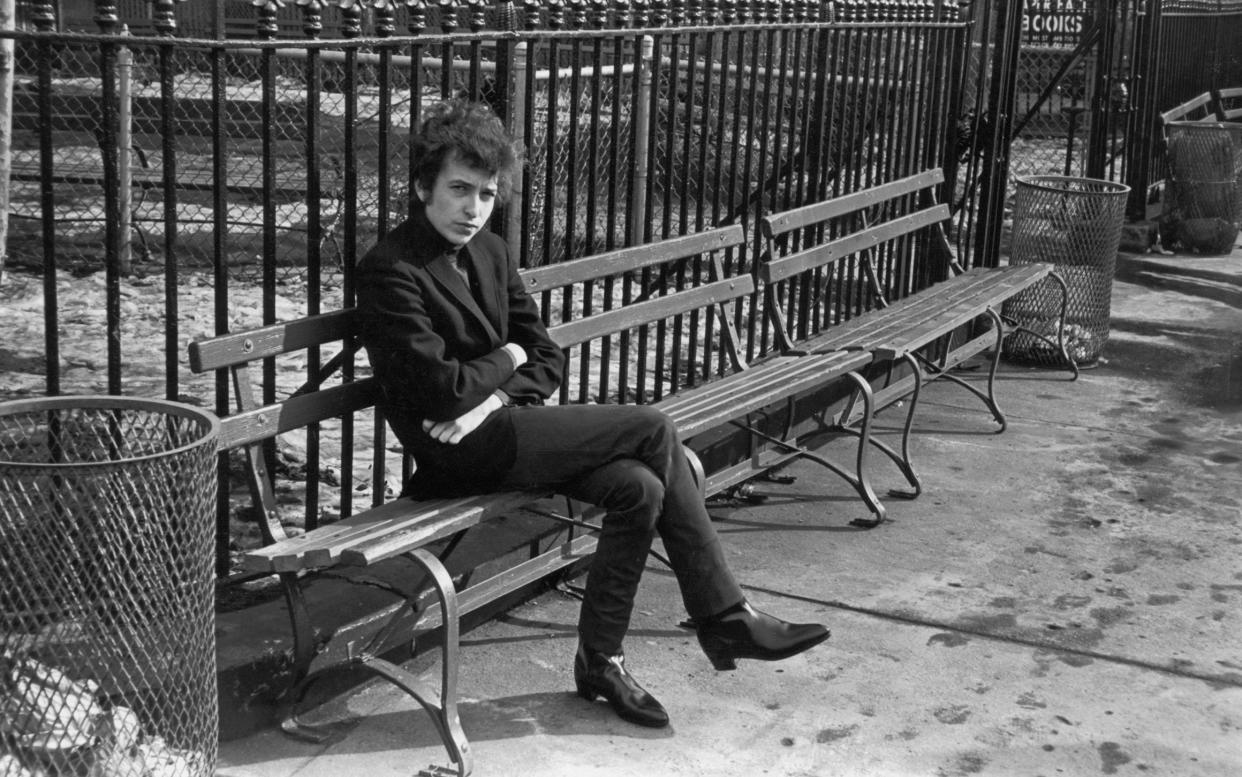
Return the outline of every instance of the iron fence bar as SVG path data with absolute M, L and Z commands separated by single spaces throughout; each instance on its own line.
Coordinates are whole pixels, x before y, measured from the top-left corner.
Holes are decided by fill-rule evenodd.
M 794 170 L 792 163 L 787 166 L 784 162 L 784 155 L 791 152 L 784 130 L 783 109 L 786 104 L 786 77 L 776 78 L 774 99 L 773 73 L 777 72 L 775 56 L 779 48 L 781 56 L 780 73 L 784 73 L 787 62 L 787 30 L 770 29 L 763 35 L 756 35 L 756 48 L 763 48 L 764 67 L 762 108 L 758 138 L 761 143 L 758 160 L 753 205 L 748 204 L 744 221 L 748 226 L 756 223 L 766 208 L 776 209 L 783 177 L 786 191 Z M 753 305 L 746 312 L 746 331 L 751 353 L 759 354 L 767 351 L 767 323 L 764 317 L 756 315 L 759 306 Z M 756 273 L 757 259 L 763 251 L 763 239 L 758 229 L 751 229 L 746 251 L 756 260 L 751 262 L 751 271 Z M 749 183 L 754 179 L 748 174 L 746 179 Z M 799 74 L 791 73 L 792 78 L 798 78 Z M 772 148 L 769 162 L 769 144 Z
M 423 87 L 422 68 L 412 66 L 410 76 L 410 86 L 411 98 L 409 106 L 409 124 L 407 141 L 411 142 L 417 133 L 421 122 L 421 100 L 418 96 L 422 91 Z M 412 217 L 417 199 L 416 193 L 413 188 L 416 181 L 415 162 L 414 156 L 410 154 L 407 175 L 409 187 L 406 218 Z M 411 61 L 417 61 L 421 58 L 422 46 L 417 42 L 410 43 Z
M 177 110 L 177 101 L 175 93 L 175 51 L 172 42 L 167 42 L 158 49 L 160 86 L 164 216 L 163 252 L 164 256 L 165 352 L 165 397 L 171 401 L 179 399 L 178 369 L 180 345 L 179 328 L 177 238 L 178 231 L 177 162 L 177 149 L 174 117 Z M 162 22 L 167 25 L 166 34 L 171 39 L 175 28 L 169 8 L 167 20 L 157 19 L 157 24 Z
M 348 308 L 353 306 L 355 301 L 354 269 L 357 261 L 358 221 L 358 152 L 357 148 L 358 92 L 355 88 L 344 90 L 343 142 L 344 173 L 343 264 L 342 271 L 343 305 Z M 348 414 L 341 417 L 340 484 L 340 515 L 346 517 L 353 514 L 353 468 L 356 421 L 354 414 Z M 342 32 L 347 37 L 357 37 L 360 33 L 361 9 L 356 6 L 342 8 Z M 346 50 L 343 75 L 344 83 L 353 85 L 358 83 L 357 49 L 350 48 Z M 352 382 L 355 378 L 355 359 L 349 358 L 342 364 L 342 382 Z
M 567 259 L 575 258 L 576 254 L 574 248 L 577 231 L 576 218 L 578 207 L 579 122 L 582 86 L 581 70 L 583 65 L 582 40 L 576 37 L 570 44 L 570 60 L 572 68 L 569 80 L 568 129 L 566 140 L 567 152 L 566 167 L 568 174 L 565 184 L 565 224 L 564 243 Z M 583 343 L 577 348 L 580 367 L 579 384 L 579 397 L 584 392 L 590 360 L 590 343 Z M 567 287 L 562 296 L 562 318 L 567 321 L 573 314 L 575 288 Z M 582 303 L 585 307 L 590 305 L 589 284 L 584 283 L 582 289 Z M 586 201 L 592 200 L 593 189 L 588 185 Z M 574 4 L 575 12 L 582 10 L 581 4 Z M 554 61 L 550 65 L 555 68 L 560 62 Z M 589 246 L 585 253 L 590 253 Z
M 686 80 L 683 141 L 681 157 L 683 161 L 683 193 L 679 199 L 679 234 L 687 234 L 692 230 L 690 208 L 690 199 L 701 200 L 701 193 L 694 180 L 697 169 L 693 162 L 694 156 L 691 141 L 695 125 L 694 113 L 697 97 L 701 93 L 698 87 L 698 76 L 697 35 L 692 29 L 685 34 Z M 683 385 L 694 385 L 697 379 L 691 368 L 698 363 L 700 323 L 701 314 L 696 310 L 689 314 L 689 332 L 682 331 L 686 316 L 675 317 L 672 347 L 678 361 L 673 365 L 669 392 L 679 391 Z M 682 262 L 676 266 L 676 288 L 685 289 L 688 276 L 686 263 Z M 704 351 L 705 366 L 710 367 L 709 353 Z M 706 143 L 708 138 L 701 138 L 700 143 Z M 697 269 L 698 263 L 697 259 L 694 264 Z
M 599 170 L 598 142 L 590 142 L 587 149 L 584 239 L 587 254 L 594 253 L 596 249 L 597 229 L 595 221 L 598 212 Z M 601 104 L 601 78 L 592 77 L 589 82 L 588 109 L 590 127 L 589 138 L 598 140 L 599 135 Z M 589 375 L 593 344 L 584 342 L 580 347 L 578 385 L 578 402 L 585 402 L 590 400 L 590 384 Z M 594 311 L 594 280 L 587 280 L 582 283 L 583 316 L 590 316 Z M 602 38 L 595 38 L 591 49 L 593 62 L 598 66 L 602 64 Z M 582 65 L 580 44 L 575 42 L 574 54 L 575 70 L 581 70 Z M 576 75 L 572 91 L 576 101 L 581 93 L 580 75 Z M 578 144 L 576 136 L 570 147 L 576 151 Z
M 213 212 L 213 254 L 212 258 L 214 335 L 227 333 L 229 319 L 227 257 L 228 238 L 227 217 L 227 136 L 225 124 L 227 105 L 225 70 L 226 48 L 217 48 L 210 52 L 212 79 L 212 137 L 211 141 L 213 176 L 212 192 Z M 222 486 L 217 489 L 216 512 L 216 573 L 218 578 L 227 578 L 231 570 L 229 553 L 230 531 L 230 490 L 222 485 L 229 482 L 229 454 L 221 451 L 217 458 L 217 482 Z M 229 376 L 223 371 L 218 371 L 215 377 L 215 404 L 217 416 L 223 417 L 229 414 L 230 406 Z
M 105 326 L 107 361 L 107 393 L 114 395 L 122 394 L 121 374 L 120 287 L 121 235 L 118 227 L 120 223 L 119 163 L 117 146 L 119 115 L 117 45 L 112 38 L 99 43 L 99 64 L 101 83 L 99 139 L 100 144 L 104 192 L 105 312 Z M 102 11 L 95 21 L 106 32 L 112 32 L 115 16 Z
M 847 191 L 855 191 L 865 187 L 869 178 L 865 168 L 869 100 L 863 85 L 866 78 L 866 66 L 871 50 L 871 36 L 859 36 L 851 72 L 855 81 L 849 103 L 850 115 L 850 131 L 843 153 L 848 156 L 843 161 L 850 173 L 850 179 Z M 865 299 L 862 284 L 854 283 L 857 278 L 856 258 L 843 281 L 847 282 L 842 314 L 845 319 L 851 318 L 861 310 Z M 841 268 L 848 267 L 842 263 Z
M 53 181 L 54 139 L 52 131 L 44 131 L 39 136 L 41 181 L 40 192 L 42 219 L 44 321 L 44 332 L 47 394 L 53 396 L 60 394 L 60 372 L 59 303 L 56 273 L 57 261 L 55 222 L 55 193 Z M 38 102 L 39 124 L 44 127 L 52 127 L 51 97 L 52 93 L 52 67 L 55 60 L 54 42 L 49 39 L 36 42 L 39 91 Z M 41 3 L 34 12 L 34 23 L 43 27 L 55 23 L 55 16 L 50 3 Z
M 712 34 L 691 33 L 690 49 L 692 55 L 699 50 L 705 52 L 702 78 L 701 97 L 697 105 L 698 115 L 689 114 L 687 137 L 693 132 L 689 127 L 696 127 L 699 134 L 697 161 L 693 166 L 696 174 L 694 186 L 695 207 L 691 231 L 702 231 L 705 227 L 705 212 L 708 193 L 707 178 L 707 150 L 713 143 L 718 146 L 721 142 L 721 137 L 712 138 L 710 131 L 711 104 L 715 90 L 714 70 L 711 66 L 715 53 L 715 40 Z M 692 331 L 698 334 L 702 323 L 702 365 L 700 371 L 687 371 L 687 383 L 692 386 L 712 375 L 712 353 L 710 345 L 714 340 L 713 316 L 702 317 L 697 310 L 692 313 Z M 691 365 L 699 365 L 699 342 L 697 338 L 686 360 Z M 696 286 L 702 281 L 702 262 L 696 259 L 693 271 L 693 282 Z M 698 56 L 692 56 L 691 68 L 692 82 L 696 81 L 694 63 L 698 61 Z M 689 224 L 690 216 L 688 207 L 684 209 L 683 224 Z M 686 156 L 688 161 L 692 156 L 692 150 L 687 142 Z M 692 87 L 691 94 L 697 93 Z
M 665 112 L 661 119 L 657 119 L 657 125 L 666 127 L 663 146 L 664 160 L 661 172 L 662 185 L 660 238 L 667 238 L 673 235 L 673 199 L 678 190 L 679 172 L 684 183 L 684 171 L 677 170 L 677 143 L 679 122 L 678 99 L 680 93 L 681 59 L 680 32 L 674 28 L 672 33 L 657 43 L 657 55 L 667 55 L 666 64 L 656 71 L 666 73 L 667 83 L 664 100 Z M 666 356 L 669 352 L 668 343 L 669 332 L 667 322 L 663 319 L 655 324 L 655 367 L 652 379 L 653 400 L 658 401 L 663 395 L 662 388 L 669 376 L 666 372 L 676 373 L 676 363 L 671 370 L 666 370 Z M 667 283 L 668 267 L 660 269 L 660 285 Z M 653 280 L 644 277 L 644 289 L 651 289 Z M 672 358 L 676 360 L 679 355 L 674 346 Z M 646 337 L 649 329 L 644 326 L 641 336 Z M 661 115 L 653 111 L 653 116 Z M 677 234 L 683 233 L 679 227 Z
M 921 48 L 910 27 L 899 27 L 890 34 L 891 41 L 889 70 L 893 89 L 887 108 L 889 131 L 897 140 L 886 159 L 884 181 L 902 177 L 909 172 L 917 140 L 913 127 L 922 117 L 921 90 L 917 85 L 921 84 L 923 75 L 922 63 L 906 58 L 910 52 Z M 904 297 L 910 292 L 909 274 L 911 254 L 916 248 L 916 238 L 907 234 L 896 244 L 888 263 L 886 287 L 891 298 Z
M 379 102 L 379 126 L 377 156 L 377 236 L 385 236 L 389 230 L 391 186 L 389 164 L 389 130 L 392 126 L 393 107 L 392 102 L 392 49 L 386 46 L 379 50 L 378 78 Z M 373 410 L 372 483 L 372 507 L 383 503 L 387 496 L 387 430 L 383 408 L 377 404 Z M 377 5 L 375 9 L 377 33 L 380 38 L 388 38 L 393 32 L 393 11 L 390 5 Z M 417 93 L 411 91 L 411 101 L 417 101 Z M 503 93 L 505 89 L 498 84 L 496 89 Z
M 322 308 L 322 232 L 319 124 L 322 95 L 322 67 L 319 50 L 309 50 L 303 67 L 306 84 L 306 124 L 303 147 L 305 168 L 307 172 L 305 201 L 307 206 L 306 255 L 307 268 L 306 309 L 307 315 L 318 315 Z M 315 422 L 306 427 L 306 483 L 304 513 L 306 525 L 314 525 L 318 522 L 321 449 L 321 423 Z M 312 384 L 319 381 L 322 364 L 320 348 L 316 346 L 306 349 L 306 382 Z M 319 35 L 322 25 L 313 6 L 304 6 L 306 36 L 313 39 Z
M 829 32 L 831 39 L 831 66 L 825 74 L 826 88 L 832 95 L 829 101 L 826 141 L 829 147 L 828 157 L 832 175 L 825 180 L 824 196 L 839 196 L 845 184 L 843 158 L 847 127 L 846 110 L 849 82 L 835 75 L 844 72 L 849 52 L 849 40 L 842 29 L 835 29 Z M 805 337 L 811 332 L 817 332 L 839 319 L 843 308 L 845 283 L 843 266 L 819 269 L 809 278 L 802 281 L 803 287 L 812 279 L 818 288 L 822 288 L 820 309 L 814 320 L 808 321 L 815 312 L 811 305 L 811 288 L 800 288 L 803 316 L 798 319 L 798 337 Z M 822 225 L 811 233 L 819 237 L 832 233 L 832 225 Z M 797 309 L 791 306 L 789 320 L 793 321 Z
M 758 82 L 750 78 L 747 102 L 745 137 L 746 143 L 742 166 L 742 197 L 731 221 L 749 227 L 753 209 L 758 206 L 751 204 L 757 200 L 761 202 L 762 190 L 757 187 L 753 188 L 756 178 L 754 164 L 754 146 L 756 139 L 761 137 L 756 125 L 760 120 L 757 114 L 758 102 Z M 748 359 L 753 358 L 756 352 L 757 338 L 755 317 L 738 310 L 737 314 L 745 317 L 745 321 L 738 321 L 738 331 L 745 332 Z M 758 73 L 762 32 L 756 31 L 749 43 L 750 63 L 753 73 Z M 757 230 L 748 229 L 751 246 L 757 246 L 759 238 Z M 757 252 L 750 254 L 757 256 Z
M 260 52 L 259 70 L 260 90 L 261 141 L 262 157 L 260 161 L 262 187 L 264 194 L 261 210 L 263 256 L 261 262 L 261 312 L 263 325 L 274 323 L 276 316 L 276 284 L 275 259 L 277 242 L 276 201 L 270 194 L 276 187 L 275 154 L 274 134 L 276 130 L 276 50 L 265 49 Z M 275 403 L 276 377 L 276 359 L 268 357 L 261 362 L 261 395 L 264 406 Z M 276 32 L 275 3 L 270 2 L 260 8 L 258 25 L 259 33 L 273 38 Z M 262 446 L 268 472 L 275 472 L 277 460 L 275 440 L 265 440 Z

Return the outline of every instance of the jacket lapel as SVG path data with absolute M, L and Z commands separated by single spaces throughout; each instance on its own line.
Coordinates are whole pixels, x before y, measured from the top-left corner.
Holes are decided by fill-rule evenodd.
M 427 263 L 428 271 L 456 300 L 459 305 L 474 316 L 494 342 L 500 342 L 500 337 L 493 323 L 479 306 L 465 281 L 453 265 L 449 254 L 441 254 Z M 486 273 L 481 272 L 475 264 L 473 270 L 480 281 L 482 299 L 490 301 L 494 298 L 494 284 L 490 283 Z M 472 253 L 467 251 L 468 259 L 473 265 L 476 261 Z

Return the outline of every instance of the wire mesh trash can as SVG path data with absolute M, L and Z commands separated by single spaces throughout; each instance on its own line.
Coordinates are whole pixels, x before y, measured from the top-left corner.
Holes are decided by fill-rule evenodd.
M 1163 246 L 1170 249 L 1180 248 L 1198 253 L 1216 255 L 1229 253 L 1236 241 L 1242 220 L 1242 124 L 1199 122 L 1171 122 L 1167 128 L 1167 155 L 1169 170 L 1160 222 Z
M 218 701 L 215 660 L 213 557 L 216 443 L 220 424 L 212 414 L 180 403 L 136 398 L 67 396 L 0 403 L 0 748 L 0 773 L 96 777 L 206 777 L 214 773 L 218 734 Z
M 1097 362 L 1109 335 L 1112 284 L 1129 186 L 1106 181 L 1062 176 L 1030 176 L 1017 179 L 1010 264 L 1052 262 L 1068 287 L 1065 333 L 1065 346 L 1070 357 L 1080 366 Z M 1010 359 L 1047 366 L 1064 364 L 1056 345 L 1061 293 L 1051 281 L 1045 281 L 1006 301 L 1001 312 L 1021 327 L 1007 336 L 1003 350 Z

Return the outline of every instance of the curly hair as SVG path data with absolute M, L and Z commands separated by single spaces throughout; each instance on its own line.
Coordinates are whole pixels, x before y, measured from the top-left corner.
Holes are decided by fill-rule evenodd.
M 415 180 L 422 189 L 432 189 L 439 174 L 448 160 L 457 159 L 469 166 L 496 174 L 500 196 L 503 200 L 509 192 L 520 164 L 520 151 L 499 118 L 486 104 L 457 99 L 440 102 L 429 108 L 412 143 L 412 172 Z

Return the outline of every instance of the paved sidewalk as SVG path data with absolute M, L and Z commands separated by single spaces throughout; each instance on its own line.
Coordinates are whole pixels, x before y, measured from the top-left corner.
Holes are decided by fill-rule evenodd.
M 780 663 L 742 662 L 737 672 L 716 673 L 678 622 L 683 616 L 672 576 L 654 564 L 645 576 L 627 649 L 631 670 L 668 708 L 674 724 L 656 732 L 621 723 L 602 702 L 587 703 L 571 693 L 576 601 L 547 593 L 463 635 L 462 717 L 480 777 L 698 776 L 1149 775 L 1233 777 L 1242 773 L 1242 269 L 1242 251 L 1229 258 L 1122 257 L 1114 290 L 1112 331 L 1103 363 L 1070 383 L 1064 373 L 1007 366 L 997 388 L 1010 428 L 1001 435 L 982 405 L 960 389 L 939 383 L 924 393 L 913 449 L 926 491 L 917 501 L 886 500 L 890 521 L 870 531 L 848 525 L 866 511 L 845 484 L 816 466 L 794 465 L 794 483 L 762 485 L 769 498 L 757 505 L 713 505 L 732 562 L 755 604 L 789 618 L 827 621 L 834 637 L 809 653 Z M 446 760 L 424 715 L 396 690 L 376 682 L 325 706 L 317 717 L 345 724 L 345 736 L 316 746 L 268 730 L 222 744 L 219 774 L 228 777 L 407 776 Z M 900 476 L 875 459 L 880 486 L 900 486 Z M 878 418 L 883 434 L 895 434 L 901 414 L 893 409 Z M 841 454 L 849 445 L 838 439 L 824 448 Z

